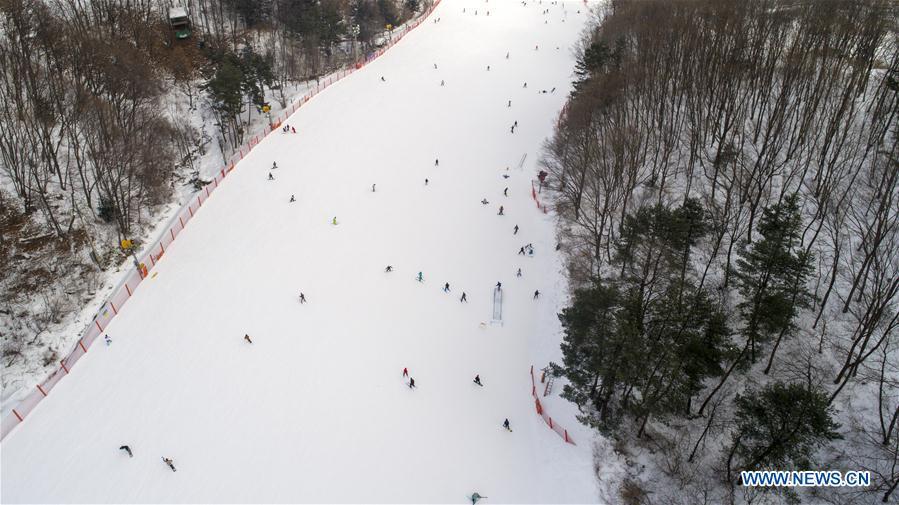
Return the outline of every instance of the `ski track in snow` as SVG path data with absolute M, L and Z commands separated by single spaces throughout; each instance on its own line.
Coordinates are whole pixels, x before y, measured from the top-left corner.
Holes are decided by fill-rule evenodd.
M 381 58 L 321 94 L 287 120 L 299 135 L 272 133 L 241 162 L 183 232 L 106 331 L 114 340 L 110 347 L 100 341 L 2 445 L 2 502 L 463 502 L 474 490 L 488 497 L 487 502 L 596 502 L 598 488 L 593 474 L 590 432 L 575 421 L 572 407 L 554 400 L 550 414 L 567 428 L 579 446 L 567 445 L 535 414 L 528 370 L 560 357 L 557 312 L 565 299 L 551 218 L 537 211 L 529 193 L 542 141 L 549 135 L 569 89 L 574 60 L 570 51 L 589 16 L 583 2 L 444 1 L 429 18 Z M 490 325 L 495 282 L 503 281 L 504 325 Z M 410 391 L 401 375 L 407 366 L 418 388 Z M 534 258 L 515 254 L 525 243 L 534 243 Z M 160 456 L 174 458 L 177 474 L 161 463 Z M 117 449 L 130 444 L 134 459 Z M 508 417 L 514 433 L 501 428 Z M 480 373 L 484 388 L 471 382 Z M 275 160 L 274 181 L 266 180 Z M 297 303 L 302 290 L 309 303 Z

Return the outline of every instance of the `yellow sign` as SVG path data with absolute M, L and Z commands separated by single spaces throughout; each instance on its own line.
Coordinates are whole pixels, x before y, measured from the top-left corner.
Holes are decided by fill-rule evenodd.
M 126 239 L 122 239 L 121 242 L 121 248 L 125 250 L 127 250 L 131 249 L 132 245 L 133 245 L 131 240 Z
M 391 25 L 393 24 L 387 24 L 386 27 L 387 30 L 391 30 L 393 26 Z
M 263 113 L 267 113 L 271 110 L 269 105 L 267 104 L 262 106 L 262 111 Z

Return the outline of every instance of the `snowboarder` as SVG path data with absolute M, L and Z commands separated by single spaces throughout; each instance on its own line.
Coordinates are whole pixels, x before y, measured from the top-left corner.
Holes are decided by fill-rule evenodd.
M 508 100 L 507 107 L 510 108 L 511 106 L 511 100 Z
M 501 282 L 497 282 L 496 287 L 497 290 L 501 290 L 502 284 L 501 286 Z
M 177 471 L 176 470 L 172 459 L 163 457 L 163 461 L 170 467 L 173 472 Z
M 274 180 L 273 174 L 269 173 L 268 178 L 268 180 Z
M 449 292 L 450 290 L 450 284 L 447 282 L 443 288 L 444 292 Z
M 478 385 L 483 387 L 483 384 L 482 384 L 478 373 L 474 378 L 473 382 Z
M 295 202 L 295 196 L 292 194 L 290 198 L 289 202 Z
M 109 334 L 105 334 L 104 337 L 107 346 L 109 346 L 110 345 L 112 340 L 111 339 L 108 335 Z
M 501 205 L 499 208 L 498 215 L 502 216 L 503 215 L 504 207 Z
M 506 418 L 503 424 L 503 427 L 511 432 L 510 423 L 508 419 Z
M 556 88 L 554 87 L 553 87 L 550 92 L 550 93 L 554 93 L 554 92 Z
M 511 125 L 510 132 L 514 134 L 514 132 L 515 126 L 513 125 L 512 127 Z
M 426 178 L 424 182 L 425 184 L 425 186 L 427 186 L 429 182 L 430 181 Z
M 383 75 L 382 77 L 381 75 L 380 79 L 382 82 L 386 82 L 386 80 Z
M 333 217 L 332 221 L 332 225 L 336 225 L 338 224 L 336 216 L 334 217 Z
M 295 134 L 297 133 L 294 127 L 291 127 L 291 131 L 294 135 Z
M 245 339 L 248 343 L 252 344 L 253 342 L 248 334 L 245 334 L 244 340 Z
M 435 62 L 433 65 L 434 69 L 437 69 L 437 65 Z
M 389 266 L 386 266 L 385 271 L 386 272 L 388 273 L 393 271 L 393 269 L 391 265 L 387 265 Z
M 467 296 L 465 292 L 463 292 L 461 298 L 460 297 L 460 302 L 464 302 L 467 303 Z
M 433 165 L 438 166 L 439 166 L 439 159 L 435 159 L 435 164 Z
M 372 192 L 376 192 L 376 184 L 372 184 Z
M 423 273 L 420 271 L 417 278 L 418 282 L 423 282 Z
M 511 53 L 507 52 L 506 57 L 506 59 L 509 59 L 509 54 Z
M 482 496 L 480 495 L 476 492 L 475 492 L 469 497 L 470 501 L 471 499 L 472 505 L 476 505 L 476 504 L 478 500 L 487 498 L 486 496 Z
M 416 388 L 414 378 L 411 378 L 411 375 L 410 377 L 410 381 L 408 385 L 410 389 Z
M 527 88 L 527 82 L 524 82 L 523 88 Z
M 484 206 L 485 205 L 489 204 L 489 201 L 485 198 L 484 199 L 483 198 L 481 202 Z
M 534 296 L 533 297 L 534 299 L 538 299 L 540 294 L 539 290 L 535 290 Z
M 306 303 L 306 299 L 304 293 L 301 292 L 299 295 L 299 301 L 301 304 L 305 304 Z
M 517 277 L 521 277 L 522 275 L 521 268 L 518 268 L 516 275 Z
M 513 124 L 513 126 L 517 127 L 518 125 L 517 120 L 515 120 Z
M 273 162 L 273 164 L 272 169 L 276 169 L 278 168 L 276 162 Z
M 508 197 L 508 187 L 505 187 L 504 192 L 504 196 Z
M 409 375 L 407 367 L 404 367 L 403 372 L 403 377 L 408 377 Z
M 487 65 L 487 71 L 490 71 L 490 65 Z
M 521 247 L 518 253 L 520 255 L 525 255 L 525 248 L 523 247 Z
M 123 445 L 121 446 L 120 446 L 119 450 L 123 450 L 123 451 L 127 452 L 128 456 L 133 458 L 133 454 L 131 448 L 127 445 Z
M 445 81 L 443 80 L 441 80 L 441 84 L 440 84 L 441 86 L 445 86 Z
M 513 235 L 517 235 L 517 234 L 519 230 L 519 226 L 516 224 L 514 227 Z

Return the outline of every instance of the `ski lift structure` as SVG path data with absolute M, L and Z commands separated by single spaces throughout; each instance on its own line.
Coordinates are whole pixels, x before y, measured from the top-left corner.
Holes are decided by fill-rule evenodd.
M 174 33 L 176 39 L 182 40 L 191 36 L 191 25 L 189 16 L 185 7 L 181 6 L 176 6 L 169 8 L 168 13 L 169 23 Z

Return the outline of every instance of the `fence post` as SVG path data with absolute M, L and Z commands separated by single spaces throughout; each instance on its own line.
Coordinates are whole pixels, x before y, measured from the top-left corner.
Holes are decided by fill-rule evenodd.
M 109 302 L 114 312 L 114 315 L 117 315 L 117 310 L 113 302 Z
M 130 299 L 132 295 L 130 288 L 126 281 L 125 286 L 125 287 Z
M 547 418 L 549 419 L 549 424 L 550 428 L 553 428 L 553 422 L 551 416 Z
M 102 332 L 102 328 L 99 324 L 99 322 L 95 319 L 94 321 L 96 326 L 98 329 L 98 330 Z
M 568 429 L 564 430 L 564 436 L 565 442 L 570 443 L 570 441 L 568 435 L 567 430 Z
M 86 354 L 87 350 L 84 345 L 82 339 L 79 339 L 79 345 Z
M 40 384 L 39 385 L 38 383 L 37 388 L 46 398 L 47 394 L 46 392 Z
M 63 360 L 61 360 L 61 364 L 62 368 L 68 375 L 69 371 L 65 364 L 65 361 Z
M 14 409 L 13 410 L 14 415 L 18 418 L 18 419 L 21 423 L 23 421 L 23 417 Z

